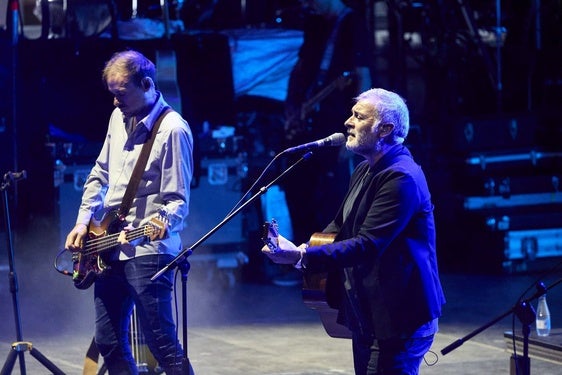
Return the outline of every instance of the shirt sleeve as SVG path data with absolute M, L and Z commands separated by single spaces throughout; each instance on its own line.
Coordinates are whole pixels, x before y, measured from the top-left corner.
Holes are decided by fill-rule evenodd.
M 188 214 L 188 204 L 190 196 L 190 186 L 193 173 L 193 138 L 190 130 L 181 118 L 177 113 L 172 113 L 167 121 L 172 121 L 177 122 L 177 126 L 172 126 L 167 139 L 163 147 L 161 182 L 161 190 L 160 194 L 164 204 L 164 209 L 168 218 L 171 231 L 179 231 L 183 229 L 183 220 Z

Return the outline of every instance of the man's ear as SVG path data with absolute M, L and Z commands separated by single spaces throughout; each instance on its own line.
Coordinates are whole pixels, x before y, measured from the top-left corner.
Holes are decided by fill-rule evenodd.
M 394 129 L 394 124 L 388 123 L 384 124 L 381 124 L 379 127 L 379 133 L 381 137 L 385 137 L 393 133 Z
M 150 89 L 150 88 L 152 85 L 152 79 L 149 77 L 144 77 L 143 79 L 142 77 L 141 84 L 143 89 L 146 90 Z

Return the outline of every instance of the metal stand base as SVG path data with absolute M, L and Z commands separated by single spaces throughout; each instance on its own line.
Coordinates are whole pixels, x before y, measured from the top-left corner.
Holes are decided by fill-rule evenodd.
M 530 374 L 530 358 L 521 356 L 516 356 L 512 355 L 510 359 L 510 375 Z
M 27 351 L 43 365 L 55 375 L 65 375 L 65 373 L 56 366 L 48 359 L 38 350 L 34 348 L 31 342 L 20 341 L 12 343 L 12 350 L 9 354 L 7 359 L 0 373 L 0 375 L 6 375 L 10 373 L 13 369 L 16 359 L 19 355 L 20 361 L 20 371 L 22 375 L 26 375 L 25 363 L 23 354 Z

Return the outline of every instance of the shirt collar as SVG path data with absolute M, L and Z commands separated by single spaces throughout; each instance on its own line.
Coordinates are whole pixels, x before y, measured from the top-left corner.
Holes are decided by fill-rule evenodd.
M 168 106 L 163 97 L 160 91 L 156 91 L 158 96 L 156 101 L 149 114 L 141 120 L 137 125 L 138 126 L 142 124 L 149 131 L 151 131 L 155 123 L 159 117 L 164 107 Z

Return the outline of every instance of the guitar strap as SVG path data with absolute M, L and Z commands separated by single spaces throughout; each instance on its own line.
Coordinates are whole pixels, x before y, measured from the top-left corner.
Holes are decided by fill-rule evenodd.
M 161 123 L 163 119 L 172 109 L 167 106 L 162 109 L 147 139 L 144 144 L 134 168 L 126 190 L 118 213 L 120 218 L 124 219 L 128 213 L 132 204 L 134 198 L 148 159 L 152 146 Z
M 329 38 L 321 61 L 320 68 L 316 82 L 319 86 L 323 86 L 326 76 L 331 64 L 334 52 L 336 41 L 343 19 L 351 12 L 350 8 L 346 7 L 339 15 L 336 21 L 332 30 Z

